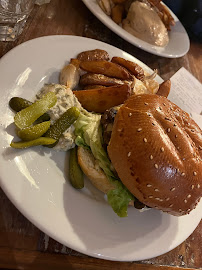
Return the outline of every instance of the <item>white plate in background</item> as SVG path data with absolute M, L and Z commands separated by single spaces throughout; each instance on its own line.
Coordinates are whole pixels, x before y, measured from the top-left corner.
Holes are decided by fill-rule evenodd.
M 126 261 L 145 260 L 166 253 L 180 244 L 192 233 L 201 220 L 202 203 L 188 215 L 181 217 L 175 217 L 153 209 L 142 213 L 130 206 L 127 218 L 119 218 L 107 203 L 102 193 L 97 190 L 86 180 L 84 189 L 79 191 L 74 189 L 69 183 L 67 178 L 68 164 L 68 156 L 63 152 L 59 152 L 40 146 L 24 150 L 11 149 L 9 145 L 14 136 L 13 113 L 9 108 L 8 103 L 11 97 L 18 96 L 33 100 L 36 93 L 46 82 L 57 83 L 59 72 L 65 63 L 82 51 L 98 48 L 104 49 L 112 56 L 119 56 L 136 62 L 148 72 L 152 72 L 149 68 L 138 60 L 123 51 L 102 42 L 86 38 L 71 36 L 49 36 L 32 40 L 22 44 L 13 49 L 0 60 L 0 72 L 1 76 L 0 85 L 1 96 L 0 103 L 0 185 L 8 197 L 24 216 L 45 233 L 61 243 L 73 249 L 88 255 L 104 259 Z M 162 82 L 161 78 L 157 77 L 158 82 Z
M 169 9 L 171 14 L 175 21 L 175 26 L 171 26 L 171 31 L 169 31 L 169 44 L 165 47 L 159 47 L 148 43 L 134 36 L 115 23 L 109 16 L 105 14 L 98 4 L 96 0 L 82 0 L 87 7 L 98 19 L 110 29 L 118 35 L 130 43 L 141 49 L 153 54 L 169 58 L 177 58 L 182 56 L 186 54 L 190 47 L 190 43 L 188 35 L 182 24 L 172 11 Z

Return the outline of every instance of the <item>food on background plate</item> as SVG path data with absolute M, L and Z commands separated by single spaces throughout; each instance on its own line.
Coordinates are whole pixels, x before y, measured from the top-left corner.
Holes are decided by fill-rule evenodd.
M 70 64 L 61 69 L 60 84 L 45 85 L 37 94 L 35 102 L 28 107 L 19 111 L 15 116 L 15 123 L 18 127 L 17 134 L 21 134 L 24 141 L 10 143 L 13 148 L 23 148 L 42 144 L 57 150 L 67 151 L 71 149 L 70 160 L 69 178 L 73 187 L 80 189 L 84 186 L 83 176 L 80 167 L 96 187 L 107 195 L 107 199 L 116 214 L 121 217 L 127 216 L 128 204 L 140 209 L 146 209 L 154 207 L 174 215 L 183 215 L 188 213 L 195 207 L 201 196 L 202 165 L 201 160 L 201 130 L 189 116 L 166 98 L 169 92 L 170 86 L 169 80 L 159 85 L 155 80 L 156 71 L 152 74 L 147 74 L 137 64 L 118 57 L 112 58 L 111 62 L 103 59 L 104 51 L 100 52 L 100 60 L 96 50 L 84 52 L 79 54 L 80 59 L 76 58 L 71 59 Z M 92 86 L 87 90 L 81 90 L 84 84 L 77 77 L 85 72 L 85 76 L 89 76 L 85 85 Z M 44 113 L 48 114 L 50 118 L 39 124 L 35 124 Z M 114 84 L 107 86 L 102 82 L 111 80 Z M 31 137 L 33 129 L 37 136 Z M 102 88 L 92 87 L 100 84 Z M 45 101 L 44 109 L 40 106 Z M 24 112 L 29 111 L 30 117 Z M 75 82 L 80 83 L 77 87 Z M 96 78 L 94 82 L 91 77 Z M 80 60 L 83 56 L 84 61 Z M 179 194 L 179 188 L 182 194 Z
M 167 32 L 171 30 L 171 26 L 175 24 L 174 20 L 169 11 L 163 3 L 159 0 L 125 0 L 121 1 L 111 0 L 98 0 L 98 4 L 107 15 L 111 17 L 113 21 L 119 25 L 128 32 L 136 37 L 149 43 L 156 46 L 165 47 L 169 41 L 169 36 Z

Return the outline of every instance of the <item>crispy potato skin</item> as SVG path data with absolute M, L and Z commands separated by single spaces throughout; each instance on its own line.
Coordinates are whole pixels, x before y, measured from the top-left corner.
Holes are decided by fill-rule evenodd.
M 107 86 L 99 85 L 86 85 L 84 88 L 84 90 L 94 89 L 103 88 Z
M 165 81 L 159 85 L 159 88 L 156 94 L 160 96 L 168 97 L 168 96 L 170 92 L 171 86 L 171 81 L 169 80 L 167 80 Z
M 101 74 L 96 74 L 88 73 L 83 75 L 82 75 L 80 79 L 80 84 L 83 85 L 101 85 L 105 86 L 120 85 L 124 84 L 125 82 L 121 80 L 115 78 L 111 78 Z
M 115 63 L 110 62 L 106 61 L 82 61 L 80 64 L 80 68 L 86 71 L 91 73 L 102 74 L 108 76 L 108 77 L 112 77 L 124 80 L 133 80 L 133 79 L 132 75 L 128 72 L 128 70 L 121 66 Z
M 120 4 L 115 5 L 112 9 L 111 14 L 111 16 L 112 19 L 115 23 L 120 24 L 122 22 L 124 11 L 124 6 Z
M 104 111 L 110 108 L 121 104 L 131 95 L 131 91 L 130 87 L 126 84 L 122 85 L 102 88 L 88 90 L 84 90 L 74 91 L 73 92 L 78 99 L 79 101 L 86 110 L 95 112 L 100 113 L 106 112 Z
M 78 54 L 77 59 L 80 61 L 91 61 L 104 60 L 108 61 L 110 59 L 109 55 L 106 51 L 98 49 L 94 49 L 96 50 L 91 50 L 82 52 Z
M 141 80 L 145 79 L 144 78 L 144 70 L 137 64 L 133 62 L 120 57 L 113 57 L 111 61 L 112 62 L 117 64 L 125 68 L 133 75 L 138 79 Z

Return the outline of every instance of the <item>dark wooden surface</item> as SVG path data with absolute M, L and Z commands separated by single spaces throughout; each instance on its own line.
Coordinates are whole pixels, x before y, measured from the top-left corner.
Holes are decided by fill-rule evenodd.
M 50 238 L 29 222 L 12 204 L 7 198 L 4 193 L 0 189 L 0 269 L 84 269 L 100 270 L 103 269 L 119 269 L 123 270 L 127 269 L 154 270 L 158 269 L 163 270 L 172 270 L 182 268 L 198 269 L 202 268 L 202 221 L 190 237 L 179 246 L 166 254 L 149 260 L 138 262 L 118 262 L 106 261 L 89 257 L 79 253 L 64 246 Z M 182 66 L 192 73 L 199 81 L 202 81 L 202 48 L 201 44 L 192 41 L 189 53 L 183 57 L 176 59 L 169 59 L 156 56 L 143 51 L 126 42 L 103 25 L 85 6 L 80 0 L 52 0 L 50 4 L 46 4 L 41 6 L 35 6 L 23 32 L 16 42 L 0 42 L 0 57 L 17 45 L 28 40 L 41 36 L 61 34 L 83 36 L 100 40 L 124 50 L 136 57 L 152 68 L 157 68 L 162 79 L 168 79 Z

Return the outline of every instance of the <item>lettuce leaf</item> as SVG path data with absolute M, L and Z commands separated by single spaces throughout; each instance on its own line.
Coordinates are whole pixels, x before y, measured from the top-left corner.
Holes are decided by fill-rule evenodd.
M 79 117 L 74 125 L 75 127 L 75 133 L 76 137 L 75 141 L 76 145 L 80 146 L 85 147 L 91 150 L 100 167 L 101 167 L 108 178 L 117 187 L 113 190 L 110 190 L 107 195 L 108 201 L 111 206 L 116 214 L 121 217 L 127 217 L 127 208 L 129 203 L 134 197 L 121 182 L 118 178 L 115 177 L 111 169 L 111 163 L 109 159 L 107 154 L 102 146 L 102 129 L 100 123 L 101 115 L 97 114 L 87 113 L 80 113 Z

